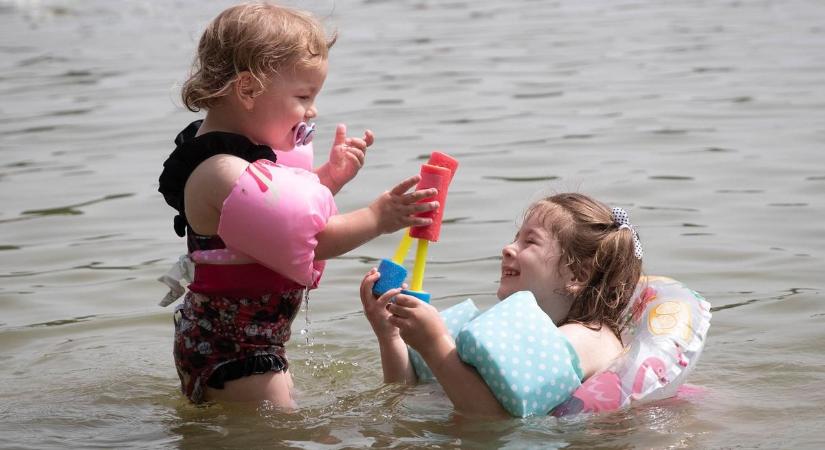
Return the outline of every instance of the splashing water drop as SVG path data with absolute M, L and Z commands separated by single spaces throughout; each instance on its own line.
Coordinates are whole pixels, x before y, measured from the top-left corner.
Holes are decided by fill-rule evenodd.
M 313 363 L 313 356 L 314 352 L 312 348 L 314 344 L 314 339 L 312 335 L 309 302 L 309 290 L 307 287 L 304 292 L 304 296 L 302 304 L 302 308 L 304 312 L 305 322 L 305 326 L 300 331 L 301 336 L 304 337 L 305 343 L 305 352 L 308 357 L 304 364 L 310 367 Z

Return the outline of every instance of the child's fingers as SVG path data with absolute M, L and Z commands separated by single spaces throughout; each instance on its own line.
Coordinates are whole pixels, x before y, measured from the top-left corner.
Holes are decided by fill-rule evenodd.
M 347 146 L 360 150 L 362 152 L 366 152 L 368 145 L 364 139 L 358 138 L 347 138 L 346 143 Z
M 415 203 L 411 206 L 414 213 L 433 211 L 437 209 L 440 206 L 438 201 L 432 201 L 434 202 Z
M 381 308 L 386 308 L 401 291 L 401 288 L 395 288 L 388 290 L 377 299 L 377 303 Z
M 414 297 L 404 294 L 399 293 L 395 297 L 394 301 L 387 306 L 387 310 L 393 315 L 401 318 L 410 320 L 415 318 L 416 315 L 419 308 L 426 304 Z
M 403 195 L 420 181 L 420 175 L 414 175 L 404 180 L 393 188 L 390 192 L 396 196 L 401 196 Z M 415 195 L 416 193 L 410 194 Z
M 362 299 L 368 298 L 371 294 L 374 284 L 380 276 L 380 274 L 374 266 L 364 277 L 361 283 L 360 290 L 360 295 Z
M 371 146 L 374 142 L 374 134 L 371 129 L 370 131 L 368 128 L 365 132 L 363 140 L 365 141 L 366 145 L 367 146 Z
M 345 144 L 346 140 L 346 136 L 347 130 L 346 125 L 340 122 L 337 126 L 333 144 L 332 146 Z
M 436 210 L 439 206 L 439 204 L 436 200 L 431 202 L 414 203 L 406 206 L 402 209 L 406 216 L 404 219 L 407 224 L 413 226 L 426 226 L 432 224 L 433 222 L 432 218 L 418 215 L 418 214 Z
M 413 316 L 412 308 L 402 306 L 398 304 L 400 297 L 396 296 L 395 302 L 389 303 L 386 309 L 393 315 L 402 318 L 409 318 Z
M 405 317 L 394 315 L 390 315 L 386 318 L 388 322 L 400 330 L 402 335 L 407 334 L 416 327 L 415 320 L 411 317 Z
M 416 226 L 414 227 L 423 226 L 428 226 L 434 223 L 432 218 L 417 216 L 409 216 L 405 222 L 407 226 Z
M 363 167 L 365 159 L 365 148 L 360 148 L 353 146 L 348 146 L 346 150 L 347 150 L 347 156 L 353 159 L 353 161 L 359 168 Z
M 417 190 L 408 195 L 408 201 L 411 203 L 416 203 L 424 199 L 428 198 L 432 198 L 436 197 L 438 192 L 436 188 L 429 188 L 427 189 Z
M 404 329 L 404 331 L 407 327 L 407 323 L 406 319 L 397 316 L 391 315 L 387 318 L 388 322 L 395 327 L 400 329 Z
M 368 282 L 371 286 L 380 277 L 380 273 L 378 271 L 376 267 L 372 267 L 365 275 L 362 281 L 362 285 Z
M 395 304 L 405 308 L 415 308 L 421 305 L 420 304 L 421 300 L 411 296 L 404 294 L 400 294 L 396 296 Z

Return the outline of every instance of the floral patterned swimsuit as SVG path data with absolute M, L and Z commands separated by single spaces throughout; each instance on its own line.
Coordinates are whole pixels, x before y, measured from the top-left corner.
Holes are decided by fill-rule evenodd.
M 195 279 L 181 304 L 175 312 L 174 358 L 183 393 L 194 403 L 202 402 L 206 386 L 218 389 L 223 388 L 225 382 L 256 374 L 285 371 L 289 368 L 284 345 L 289 340 L 291 333 L 291 324 L 300 309 L 304 288 L 296 284 L 294 288 L 280 289 L 276 292 L 254 293 L 226 292 L 231 295 L 222 294 L 214 286 L 215 277 L 206 277 L 214 285 L 204 288 L 205 283 L 196 268 Z M 190 251 L 223 248 L 221 239 L 216 236 L 199 236 L 189 229 Z M 210 268 L 221 270 L 219 265 Z

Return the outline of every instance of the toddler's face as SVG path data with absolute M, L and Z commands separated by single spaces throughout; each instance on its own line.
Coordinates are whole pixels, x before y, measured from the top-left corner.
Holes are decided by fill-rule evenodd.
M 534 216 L 527 218 L 518 232 L 513 242 L 503 248 L 500 284 L 497 295 L 501 300 L 518 291 L 532 291 L 540 307 L 557 323 L 565 319 L 572 299 L 565 288 L 572 278 L 571 272 L 565 267 L 560 267 L 561 250 L 558 241 L 542 223 Z
M 268 145 L 274 149 L 287 151 L 295 148 L 294 134 L 296 127 L 302 122 L 306 122 L 316 117 L 315 99 L 322 87 L 327 75 L 327 60 L 309 67 L 285 68 L 280 75 L 273 75 L 262 93 L 257 96 L 249 118 L 251 122 L 247 128 L 251 130 L 249 137 L 256 143 Z

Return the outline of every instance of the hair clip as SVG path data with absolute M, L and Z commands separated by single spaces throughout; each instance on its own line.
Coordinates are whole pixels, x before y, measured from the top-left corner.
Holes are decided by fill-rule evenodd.
M 297 125 L 294 134 L 295 145 L 300 146 L 309 144 L 314 136 L 315 127 L 316 127 L 315 123 L 308 123 L 302 122 Z
M 637 233 L 634 227 L 630 222 L 628 213 L 622 208 L 618 207 L 614 207 L 612 210 L 612 219 L 614 224 L 618 225 L 619 230 L 626 228 L 630 229 L 632 233 L 634 248 L 634 254 L 637 259 L 642 259 L 643 255 L 643 249 Z

